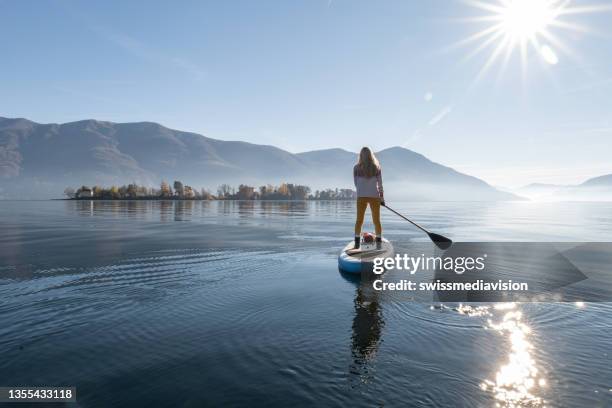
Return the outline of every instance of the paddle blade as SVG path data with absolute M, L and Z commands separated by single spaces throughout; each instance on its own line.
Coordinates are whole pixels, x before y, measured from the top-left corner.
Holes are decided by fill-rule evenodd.
M 445 250 L 451 247 L 452 243 L 452 240 L 441 235 L 433 233 L 428 233 L 428 234 L 430 238 L 439 249 Z

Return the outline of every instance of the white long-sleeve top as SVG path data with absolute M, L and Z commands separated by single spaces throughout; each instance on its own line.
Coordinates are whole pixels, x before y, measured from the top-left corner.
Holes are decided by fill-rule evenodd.
M 356 189 L 357 193 L 357 197 L 383 197 L 383 192 L 382 173 L 380 169 L 375 176 L 369 177 L 365 176 L 360 170 L 358 166 L 355 166 L 353 171 L 354 175 L 354 182 Z

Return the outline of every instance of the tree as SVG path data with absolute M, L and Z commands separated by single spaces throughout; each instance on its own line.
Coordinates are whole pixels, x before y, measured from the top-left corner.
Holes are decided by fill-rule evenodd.
M 218 187 L 218 198 L 221 199 L 225 199 L 230 197 L 232 189 L 228 184 L 223 184 Z
M 194 192 L 191 186 L 189 186 L 185 185 L 183 189 L 183 195 L 181 195 L 185 198 L 194 198 L 195 196 Z
M 170 197 L 172 194 L 172 192 L 168 183 L 164 181 L 162 181 L 160 187 L 160 196 L 163 197 Z
M 290 194 L 288 185 L 285 183 L 284 183 L 280 185 L 278 189 L 278 193 L 284 198 L 288 198 Z
M 184 188 L 182 182 L 178 181 L 175 181 L 174 184 L 174 189 L 177 196 L 182 197 L 184 196 Z
M 292 196 L 293 199 L 301 200 L 305 200 L 310 192 L 310 188 L 308 186 L 300 185 L 296 185 L 294 190 L 294 194 Z
M 242 184 L 239 186 L 238 193 L 238 199 L 243 200 L 249 200 L 253 199 L 254 193 L 254 187 L 253 187 L 246 185 Z
M 64 195 L 71 199 L 75 198 L 76 194 L 75 190 L 73 188 L 69 187 L 67 187 L 64 191 Z
M 201 198 L 206 200 L 210 200 L 212 197 L 211 193 L 207 190 L 203 188 L 201 190 Z
M 136 198 L 137 196 L 138 187 L 135 182 L 127 186 L 126 193 L 127 197 L 132 198 Z
M 93 192 L 93 196 L 97 198 L 102 197 L 102 196 L 104 192 L 103 188 L 99 186 L 94 186 L 92 190 Z

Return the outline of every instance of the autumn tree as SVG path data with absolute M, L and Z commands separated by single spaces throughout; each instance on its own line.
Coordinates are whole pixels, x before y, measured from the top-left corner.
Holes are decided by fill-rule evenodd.
M 98 198 L 103 196 L 104 191 L 102 187 L 98 186 L 94 186 L 92 190 L 93 194 L 94 197 Z
M 160 186 L 160 196 L 163 197 L 170 197 L 172 194 L 172 192 L 168 183 L 164 181 L 163 180 Z
M 183 189 L 183 193 L 182 196 L 186 198 L 194 198 L 195 196 L 195 194 L 192 187 L 187 185 L 185 185 Z
M 289 192 L 289 186 L 285 183 L 284 183 L 279 186 L 278 191 L 279 194 L 284 197 L 288 197 L 290 195 Z
M 252 187 L 247 185 L 241 184 L 238 189 L 238 199 L 243 200 L 249 200 L 253 199 L 254 193 L 254 187 Z

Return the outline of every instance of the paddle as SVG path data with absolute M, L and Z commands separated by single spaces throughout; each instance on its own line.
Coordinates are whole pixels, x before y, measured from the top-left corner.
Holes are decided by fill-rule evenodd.
M 421 226 L 391 208 L 386 205 L 382 205 L 386 208 L 400 217 L 409 222 L 427 234 L 434 244 L 440 249 L 445 250 L 449 248 L 452 244 L 452 240 L 441 235 L 434 233 L 430 232 Z

